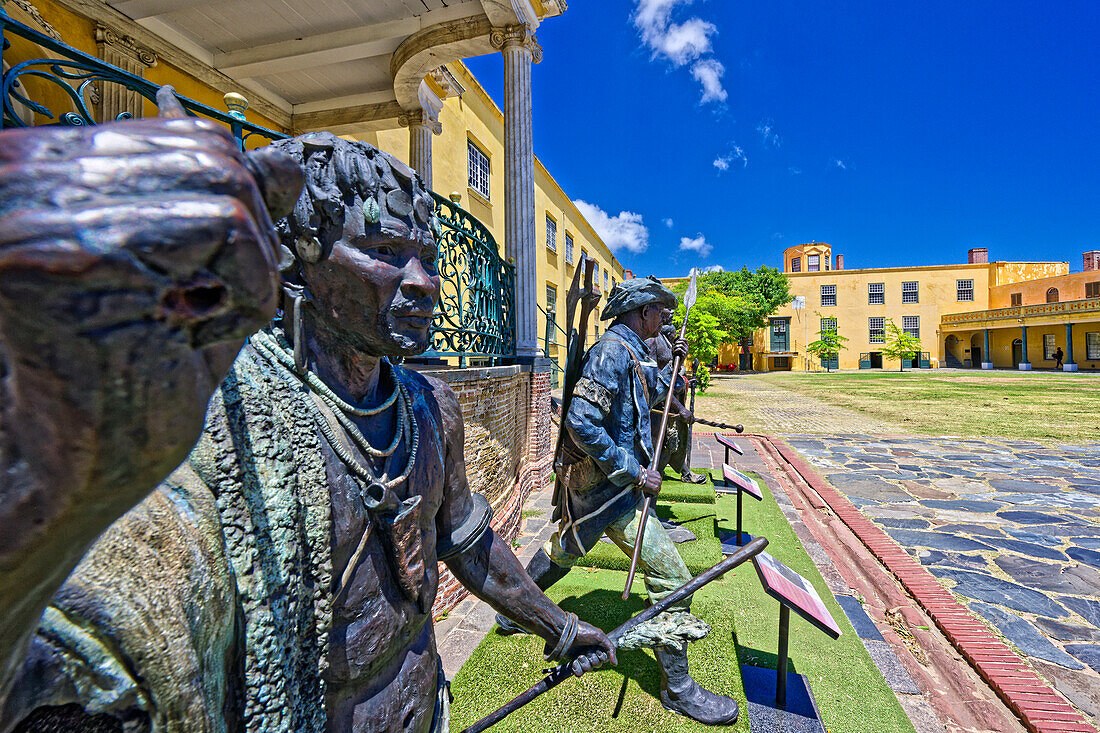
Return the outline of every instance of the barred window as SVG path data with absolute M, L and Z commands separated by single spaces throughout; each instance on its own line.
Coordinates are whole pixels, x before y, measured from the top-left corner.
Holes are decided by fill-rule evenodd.
M 885 334 L 884 317 L 872 317 L 868 319 L 869 321 L 869 343 L 885 343 Z
M 801 272 L 801 257 L 796 257 L 791 259 L 791 272 Z
M 572 235 L 567 231 L 564 236 L 565 244 L 565 261 L 568 265 L 573 263 L 574 245 L 574 240 Z
M 1085 298 L 1093 298 L 1100 297 L 1100 281 L 1085 283 Z
M 820 271 L 820 255 L 807 255 L 807 272 L 816 272 Z
M 831 332 L 837 332 L 837 318 L 820 318 L 820 333 Z
M 906 304 L 919 303 L 919 283 L 915 281 L 902 282 L 902 303 Z
M 468 186 L 487 200 L 490 198 L 490 162 L 488 157 L 472 140 L 468 140 Z
M 913 337 L 919 339 L 920 337 L 920 333 L 919 316 L 903 316 L 902 321 L 903 331 Z
M 868 303 L 872 305 L 878 304 L 880 305 L 885 303 L 885 283 L 868 283 Z
M 959 279 L 957 282 L 957 301 L 962 302 L 974 302 L 974 283 L 973 279 Z
M 1022 293 L 1012 293 L 1010 296 L 1011 302 L 1011 306 L 1022 306 Z
M 1056 348 L 1055 338 L 1056 338 L 1054 334 L 1043 334 L 1044 360 L 1054 360 Z
M 546 219 L 546 244 L 547 248 L 553 251 L 557 252 L 557 225 L 555 220 L 547 214 Z
M 1086 355 L 1089 360 L 1100 360 L 1100 332 L 1088 332 L 1086 335 Z
M 820 294 L 821 306 L 836 306 L 837 302 L 836 285 L 822 285 L 820 288 Z

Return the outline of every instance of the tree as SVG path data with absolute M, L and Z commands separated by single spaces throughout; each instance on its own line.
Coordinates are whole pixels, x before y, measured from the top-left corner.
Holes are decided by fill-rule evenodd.
M 899 371 L 904 371 L 903 358 L 911 354 L 919 359 L 919 355 L 923 348 L 919 338 L 913 336 L 897 326 L 891 319 L 886 319 L 885 324 L 885 341 L 883 349 L 883 354 L 890 358 L 895 358 L 899 360 Z
M 689 344 L 691 356 L 700 360 L 697 389 L 704 393 L 709 385 L 709 370 L 706 365 L 718 357 L 720 346 L 728 341 L 728 333 L 720 328 L 718 318 L 700 307 L 698 300 L 696 306 L 692 308 L 688 321 L 685 337 Z M 677 325 L 683 323 L 685 305 L 681 302 L 678 306 L 674 320 Z
M 738 271 L 704 273 L 697 276 L 697 300 L 693 312 L 709 314 L 717 320 L 716 329 L 724 333 L 719 344 L 736 342 L 750 347 L 755 330 L 766 327 L 768 317 L 778 309 L 792 300 L 788 279 L 777 268 L 762 266 L 752 272 L 746 267 Z M 673 290 L 681 300 L 688 285 L 686 280 L 674 286 Z M 693 355 L 708 362 L 717 356 L 717 347 L 712 356 L 706 359 L 693 350 Z
M 812 342 L 806 347 L 807 351 L 825 361 L 828 372 L 831 372 L 831 361 L 838 356 L 840 351 L 846 349 L 847 338 L 842 336 L 837 332 L 836 321 L 832 319 L 831 326 L 826 326 L 817 332 L 818 339 Z

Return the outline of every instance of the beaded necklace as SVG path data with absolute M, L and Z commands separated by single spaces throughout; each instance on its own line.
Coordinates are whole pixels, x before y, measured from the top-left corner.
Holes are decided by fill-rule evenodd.
M 407 480 L 413 468 L 419 444 L 419 428 L 411 407 L 411 401 L 401 381 L 394 375 L 395 388 L 393 394 L 379 406 L 372 408 L 355 408 L 338 397 L 314 372 L 307 371 L 301 376 L 294 368 L 293 353 L 264 331 L 252 336 L 253 345 L 272 360 L 286 374 L 302 381 L 327 405 L 353 442 L 369 455 L 379 458 L 389 457 L 395 452 L 405 434 L 406 421 L 411 423 L 411 441 L 406 465 L 400 475 L 390 479 L 386 473 L 379 479 L 369 466 L 362 465 L 345 447 L 335 434 L 329 421 L 312 400 L 305 401 L 323 435 L 341 461 L 368 484 L 379 484 L 388 490 L 392 490 Z M 346 413 L 362 416 L 376 415 L 398 402 L 397 423 L 393 441 L 386 449 L 380 450 L 373 447 Z

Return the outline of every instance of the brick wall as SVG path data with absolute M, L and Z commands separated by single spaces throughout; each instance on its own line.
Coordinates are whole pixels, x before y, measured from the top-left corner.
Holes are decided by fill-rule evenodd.
M 503 366 L 480 368 L 421 370 L 448 383 L 455 392 L 461 405 L 465 426 L 465 460 L 470 489 L 485 496 L 494 510 L 492 525 L 496 533 L 511 543 L 521 529 L 523 504 L 532 491 L 545 485 L 551 477 L 553 441 L 550 413 L 551 373 L 535 367 Z M 451 609 L 469 594 L 441 563 L 439 589 L 433 610 L 435 616 Z

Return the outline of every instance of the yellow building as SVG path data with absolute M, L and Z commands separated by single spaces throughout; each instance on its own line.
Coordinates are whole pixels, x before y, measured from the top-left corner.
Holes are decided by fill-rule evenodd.
M 886 325 L 890 321 L 922 341 L 921 358 L 906 360 L 906 366 L 921 367 L 981 365 L 984 344 L 972 344 L 969 331 L 957 333 L 940 325 L 945 315 L 994 308 L 1002 293 L 1043 278 L 1056 280 L 1068 274 L 1068 262 L 988 262 L 986 249 L 970 250 L 967 264 L 883 268 L 845 269 L 842 255 L 833 256 L 831 245 L 816 242 L 792 247 L 783 252 L 783 265 L 794 301 L 770 316 L 768 327 L 755 333 L 751 354 L 742 359 L 735 344 L 724 348 L 719 363 L 736 365 L 759 370 L 824 370 L 825 361 L 806 352 L 806 345 L 819 338 L 819 331 L 833 326 L 848 341 L 830 368 L 850 369 L 898 368 L 898 362 L 883 356 Z
M 1100 368 L 1100 252 L 1090 251 L 1083 254 L 1083 271 L 991 286 L 987 308 L 946 313 L 940 322 L 946 349 L 954 351 L 956 358 L 967 358 L 968 365 L 986 368 L 1058 368 L 1057 352 L 1061 350 L 1064 371 L 1093 370 Z

